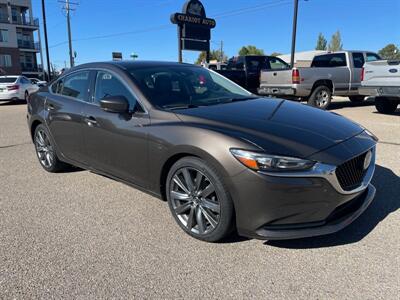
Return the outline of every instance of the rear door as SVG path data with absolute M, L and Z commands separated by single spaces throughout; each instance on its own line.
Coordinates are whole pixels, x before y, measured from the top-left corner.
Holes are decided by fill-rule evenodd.
M 89 93 L 90 71 L 79 71 L 61 78 L 54 83 L 49 88 L 50 92 L 45 101 L 45 108 L 47 112 L 46 121 L 58 150 L 68 159 L 85 164 L 84 148 L 83 143 L 83 115 L 82 117 L 83 104 L 89 100 Z
M 312 63 L 312 68 L 319 68 L 313 72 L 314 82 L 318 80 L 325 79 L 331 80 L 334 86 L 336 95 L 347 95 L 349 91 L 351 78 L 350 69 L 347 58 L 346 53 L 334 53 L 321 55 L 315 57 Z
M 358 89 L 361 85 L 361 79 L 362 67 L 364 66 L 365 60 L 364 53 L 360 52 L 354 52 L 350 54 L 351 56 L 353 66 L 352 71 L 352 77 L 350 89 L 353 91 L 357 91 Z
M 94 75 L 93 85 L 92 102 L 84 105 L 84 126 L 83 131 L 85 142 L 86 156 L 90 166 L 99 171 L 101 171 L 122 179 L 144 186 L 147 180 L 148 168 L 148 156 L 147 127 L 150 123 L 149 116 L 138 102 L 137 98 L 128 85 L 118 74 L 107 70 L 98 70 Z M 123 96 L 128 100 L 131 112 L 122 114 L 107 112 L 101 109 L 99 101 L 103 98 L 113 96 Z

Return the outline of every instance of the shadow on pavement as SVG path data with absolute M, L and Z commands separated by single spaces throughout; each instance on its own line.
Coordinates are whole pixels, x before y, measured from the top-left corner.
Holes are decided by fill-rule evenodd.
M 329 107 L 329 110 L 334 110 L 352 107 L 360 107 L 371 106 L 375 104 L 374 102 L 374 98 L 368 98 L 362 102 L 357 103 L 355 102 L 351 102 L 350 100 L 338 101 L 333 100 Z
M 267 241 L 263 244 L 270 246 L 282 248 L 296 249 L 319 248 L 335 246 L 355 243 L 361 240 L 365 237 L 382 221 L 389 215 L 400 208 L 400 199 L 399 195 L 400 187 L 400 177 L 395 174 L 390 170 L 381 166 L 377 166 L 375 175 L 372 182 L 377 190 L 376 197 L 370 206 L 356 221 L 346 228 L 339 232 L 331 235 L 304 239 L 281 241 Z
M 23 105 L 25 104 L 26 106 L 26 101 L 24 100 L 19 100 L 17 101 L 10 101 L 0 102 L 0 107 L 3 106 L 10 106 Z

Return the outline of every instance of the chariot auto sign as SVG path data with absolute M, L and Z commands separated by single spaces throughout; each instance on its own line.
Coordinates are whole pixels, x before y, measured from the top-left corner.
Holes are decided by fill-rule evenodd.
M 207 51 L 207 60 L 209 60 L 211 33 L 211 29 L 215 28 L 217 22 L 213 19 L 207 18 L 204 6 L 199 0 L 189 0 L 184 4 L 182 13 L 176 13 L 171 16 L 171 22 L 178 25 L 179 62 L 182 62 L 182 50 Z

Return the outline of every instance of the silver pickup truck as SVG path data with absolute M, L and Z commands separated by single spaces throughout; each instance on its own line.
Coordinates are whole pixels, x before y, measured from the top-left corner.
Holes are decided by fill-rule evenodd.
M 310 67 L 303 67 L 269 70 L 262 70 L 260 78 L 260 87 L 258 91 L 260 95 L 269 95 L 296 100 L 305 101 L 310 105 L 325 109 L 330 105 L 333 96 L 348 96 L 352 102 L 360 102 L 364 100 L 364 95 L 360 94 L 358 90 L 361 84 L 361 76 L 362 68 L 365 62 L 379 60 L 380 58 L 377 54 L 365 51 L 341 51 L 339 52 L 329 53 L 315 56 Z
M 375 105 L 378 111 L 378 112 L 387 114 L 395 112 L 395 111 L 400 104 L 400 61 L 383 61 L 370 62 L 365 64 L 362 73 L 362 85 L 359 89 L 359 92 L 366 95 L 375 96 Z

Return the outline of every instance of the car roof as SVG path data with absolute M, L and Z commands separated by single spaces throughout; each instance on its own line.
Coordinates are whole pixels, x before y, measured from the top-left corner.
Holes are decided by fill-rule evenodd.
M 80 65 L 75 68 L 68 70 L 68 72 L 78 69 L 83 68 L 92 68 L 108 66 L 113 66 L 118 67 L 125 70 L 130 69 L 130 70 L 135 69 L 149 68 L 156 67 L 167 67 L 188 66 L 192 66 L 201 67 L 196 65 L 191 64 L 174 62 L 158 61 L 107 61 L 105 62 L 97 62 L 84 64 Z

